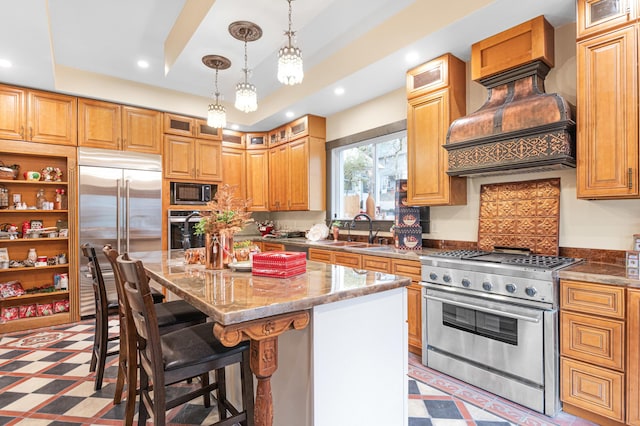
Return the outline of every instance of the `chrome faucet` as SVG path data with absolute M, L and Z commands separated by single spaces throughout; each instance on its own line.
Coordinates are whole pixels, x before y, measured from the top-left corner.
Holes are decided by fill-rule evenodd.
M 357 219 L 361 217 L 364 218 L 368 221 L 369 230 L 368 241 L 369 244 L 372 244 L 380 229 L 376 229 L 375 234 L 372 229 L 372 220 L 370 216 L 364 213 L 360 213 L 355 216 L 354 217 L 351 222 L 349 228 L 352 229 L 355 227 L 356 218 Z
M 193 217 L 203 217 L 198 211 L 194 211 L 185 217 L 183 226 L 182 235 L 182 246 L 184 250 L 191 248 L 191 234 L 189 230 L 189 220 Z

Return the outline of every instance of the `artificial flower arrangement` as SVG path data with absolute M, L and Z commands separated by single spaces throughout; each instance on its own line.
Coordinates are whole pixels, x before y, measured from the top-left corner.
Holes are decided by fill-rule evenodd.
M 250 215 L 253 213 L 246 211 L 250 204 L 250 200 L 243 200 L 233 196 L 238 186 L 232 186 L 228 184 L 224 184 L 219 188 L 212 200 L 207 203 L 206 208 L 200 212 L 203 216 L 195 226 L 195 235 L 214 234 L 218 234 L 230 237 L 241 230 L 248 224 L 254 222 Z

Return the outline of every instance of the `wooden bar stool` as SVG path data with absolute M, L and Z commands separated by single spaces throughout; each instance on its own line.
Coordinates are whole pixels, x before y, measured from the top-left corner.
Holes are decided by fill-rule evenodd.
M 114 404 L 119 404 L 122 400 L 125 383 L 127 386 L 125 416 L 125 424 L 131 424 L 135 411 L 135 398 L 137 386 L 137 343 L 135 326 L 127 312 L 129 311 L 128 304 L 124 291 L 124 285 L 120 268 L 116 260 L 120 254 L 109 245 L 103 246 L 103 252 L 111 264 L 113 269 L 121 315 L 120 320 L 121 329 L 120 333 L 121 349 L 119 355 L 118 372 L 114 397 Z M 160 334 L 164 334 L 190 326 L 206 322 L 207 316 L 202 312 L 183 300 L 177 300 L 153 305 L 159 325 Z
M 160 335 L 156 313 L 153 305 L 147 276 L 141 260 L 129 260 L 123 255 L 117 258 L 117 262 L 120 267 L 131 320 L 135 325 L 140 361 L 140 398 L 138 424 L 145 425 L 148 417 L 152 414 L 155 425 L 164 426 L 166 422 L 166 411 L 202 395 L 206 407 L 210 406 L 209 396 L 212 391 L 217 389 L 217 402 L 220 421 L 214 424 L 220 426 L 230 426 L 238 423 L 245 425 L 253 425 L 253 377 L 249 364 L 249 342 L 243 342 L 233 347 L 226 347 L 213 336 L 213 323 L 206 323 L 184 328 L 168 334 Z M 243 409 L 241 412 L 226 399 L 224 372 L 225 366 L 240 363 L 241 369 Z M 201 380 L 201 387 L 170 400 L 166 390 L 166 386 L 199 376 Z M 212 370 L 220 380 L 210 384 L 209 374 Z

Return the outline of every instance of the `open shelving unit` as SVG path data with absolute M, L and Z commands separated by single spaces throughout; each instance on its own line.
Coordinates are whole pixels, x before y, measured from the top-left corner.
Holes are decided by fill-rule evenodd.
M 0 209 L 0 224 L 9 224 L 16 225 L 21 233 L 23 221 L 41 220 L 43 227 L 53 227 L 60 221 L 67 222 L 68 233 L 66 237 L 55 237 L 47 238 L 44 234 L 37 238 L 0 239 L 0 248 L 6 248 L 10 260 L 21 261 L 26 260 L 30 248 L 35 248 L 38 255 L 56 259 L 60 254 L 66 254 L 67 263 L 44 266 L 24 267 L 12 267 L 0 270 L 0 283 L 19 281 L 27 293 L 20 296 L 0 298 L 0 315 L 14 307 L 43 304 L 53 304 L 58 301 L 69 300 L 69 311 L 39 316 L 6 320 L 4 314 L 0 319 L 0 333 L 18 331 L 79 321 L 79 307 L 77 267 L 78 252 L 77 247 L 77 164 L 75 147 L 19 141 L 3 141 L 0 147 L 0 159 L 5 165 L 20 164 L 20 174 L 15 180 L 1 179 L 0 184 L 8 189 L 10 208 Z M 13 194 L 17 193 L 21 194 L 21 201 L 33 208 L 36 204 L 36 196 L 39 189 L 44 189 L 48 201 L 52 201 L 57 188 L 65 189 L 67 195 L 68 209 L 61 210 L 23 209 L 12 209 Z M 40 171 L 46 167 L 56 167 L 62 170 L 62 181 L 24 181 L 23 171 Z M 30 292 L 30 290 L 46 287 L 54 284 L 54 274 L 68 273 L 68 289 L 43 292 Z

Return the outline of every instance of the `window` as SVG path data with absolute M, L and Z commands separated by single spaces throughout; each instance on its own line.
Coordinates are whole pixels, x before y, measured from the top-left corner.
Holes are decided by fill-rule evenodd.
M 396 179 L 407 179 L 407 151 L 406 130 L 384 135 L 354 143 L 337 147 L 331 150 L 332 173 L 331 180 L 331 217 L 336 217 L 340 219 L 350 219 L 360 212 L 366 213 L 368 198 L 372 198 L 374 205 L 373 220 L 394 220 L 395 186 Z

